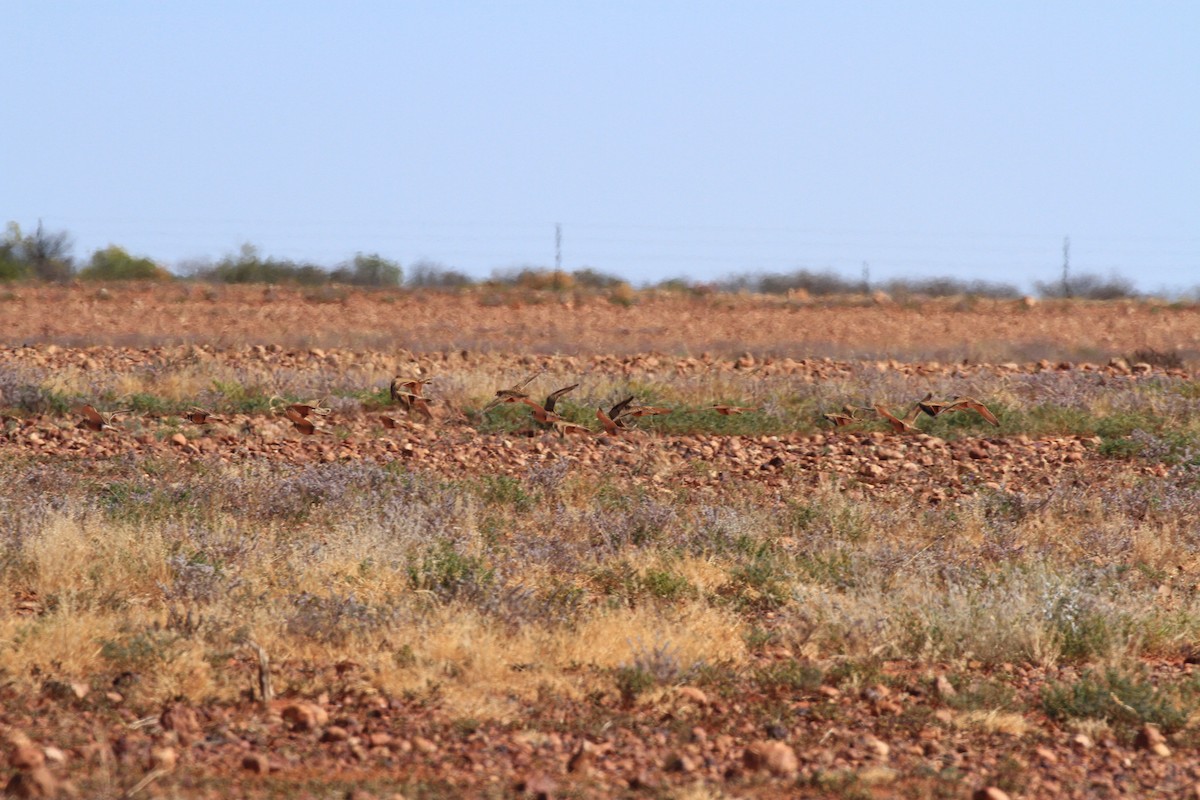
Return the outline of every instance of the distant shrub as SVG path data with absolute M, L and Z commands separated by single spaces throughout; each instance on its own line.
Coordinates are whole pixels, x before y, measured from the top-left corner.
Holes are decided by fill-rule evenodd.
M 1104 278 L 1094 274 L 1085 273 L 1067 279 L 1064 286 L 1064 281 L 1035 282 L 1034 286 L 1039 295 L 1045 298 L 1076 298 L 1092 300 L 1104 300 L 1136 298 L 1140 296 L 1132 282 L 1122 277 L 1114 275 Z
M 403 274 L 400 265 L 377 254 L 365 254 L 361 253 L 356 254 L 353 260 L 338 267 L 331 275 L 332 281 L 359 286 L 374 287 L 395 287 L 401 285 Z
M 30 277 L 31 271 L 28 265 L 15 256 L 10 242 L 6 241 L 0 243 L 0 281 L 9 281 L 20 280 Z
M 34 234 L 23 234 L 18 224 L 10 221 L 7 226 L 3 240 L 0 244 L 0 280 L 14 280 L 28 278 L 61 281 L 69 279 L 74 273 L 74 267 L 70 253 L 72 242 L 67 232 L 46 232 L 40 220 Z
M 623 281 L 611 288 L 608 298 L 611 303 L 624 307 L 629 307 L 633 305 L 637 302 L 638 296 L 635 290 L 627 283 Z
M 92 255 L 88 266 L 79 272 L 79 278 L 87 280 L 172 280 L 172 275 L 149 258 L 132 256 L 122 248 L 116 245 L 111 245 L 104 249 L 95 251 Z
M 814 296 L 844 294 L 862 292 L 866 288 L 862 281 L 848 280 L 828 271 L 818 273 L 803 269 L 790 273 L 749 273 L 731 276 L 717 281 L 714 285 L 718 291 L 733 292 L 746 291 L 767 294 L 785 294 L 797 290 L 803 290 Z
M 198 279 L 224 283 L 241 283 L 293 284 L 305 286 L 318 286 L 329 282 L 330 274 L 318 265 L 261 257 L 254 244 L 243 244 L 238 254 L 227 256 L 211 267 L 198 270 L 195 274 Z
M 1143 348 L 1135 351 L 1125 358 L 1129 364 L 1144 363 L 1163 369 L 1182 369 L 1184 365 L 1183 359 L 1177 352 L 1169 351 L 1161 351 L 1151 348 Z
M 652 288 L 662 291 L 673 292 L 688 292 L 695 291 L 695 286 L 685 277 L 677 277 L 666 279 L 654 284 Z
M 415 263 L 410 267 L 406 285 L 413 288 L 454 289 L 464 288 L 473 285 L 474 281 L 468 276 L 460 271 L 448 268 L 436 262 L 424 260 Z
M 576 285 L 582 288 L 609 289 L 613 288 L 624 282 L 620 277 L 598 271 L 592 268 L 582 268 L 571 273 Z
M 888 294 L 895 297 L 910 295 L 918 295 L 928 297 L 945 297 L 966 296 L 985 297 L 999 299 L 1015 299 L 1020 297 L 1021 293 L 1016 286 L 1007 283 L 978 280 L 969 281 L 951 277 L 935 277 L 931 278 L 909 279 L 902 278 L 890 280 L 879 286 Z
M 561 270 L 549 270 L 531 267 L 527 267 L 514 270 L 494 270 L 490 283 L 516 287 L 529 290 L 541 290 L 562 291 L 569 290 L 575 287 L 575 278 L 570 274 Z

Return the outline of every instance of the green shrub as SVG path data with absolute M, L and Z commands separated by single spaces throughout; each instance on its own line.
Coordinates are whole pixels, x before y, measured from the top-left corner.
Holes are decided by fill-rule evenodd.
M 116 245 L 111 245 L 105 249 L 95 251 L 92 255 L 88 266 L 79 273 L 79 278 L 87 280 L 168 280 L 172 277 L 169 272 L 158 265 L 149 258 L 132 256 L 122 248 Z
M 396 287 L 401 284 L 403 277 L 402 269 L 398 263 L 388 260 L 377 254 L 364 254 L 360 252 L 348 263 L 341 266 L 332 273 L 331 277 L 334 281 L 358 286 L 377 287 Z
M 1199 693 L 1195 680 L 1172 687 L 1157 687 L 1143 676 L 1124 674 L 1113 667 L 1101 673 L 1090 671 L 1071 684 L 1052 685 L 1043 692 L 1042 705 L 1046 715 L 1055 720 L 1078 719 L 1097 719 L 1104 720 L 1115 726 L 1135 727 L 1144 723 L 1153 723 L 1168 733 L 1181 729 L 1186 723 Z

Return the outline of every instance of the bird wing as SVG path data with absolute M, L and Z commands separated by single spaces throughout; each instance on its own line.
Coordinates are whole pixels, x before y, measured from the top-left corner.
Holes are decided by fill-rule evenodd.
M 547 412 L 553 412 L 557 401 L 560 397 L 570 392 L 580 385 L 578 383 L 559 389 L 553 392 L 546 397 L 543 407 Z

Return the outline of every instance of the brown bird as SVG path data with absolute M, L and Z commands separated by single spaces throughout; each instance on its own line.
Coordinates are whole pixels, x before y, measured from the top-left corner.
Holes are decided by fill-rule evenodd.
M 916 432 L 920 430 L 913 424 L 917 417 L 921 412 L 920 406 L 916 406 L 902 419 L 895 416 L 880 404 L 876 404 L 874 408 L 891 426 L 894 432 L 900 433 L 905 432 Z
M 401 376 L 396 376 L 389 385 L 390 397 L 410 413 L 415 410 L 421 413 L 428 419 L 434 418 L 427 400 L 423 394 L 423 387 L 432 381 L 432 378 L 408 378 Z
M 89 429 L 95 432 L 99 432 L 110 429 L 114 430 L 118 428 L 114 424 L 116 416 L 130 413 L 130 410 L 123 410 L 106 413 L 99 412 L 92 404 L 86 404 L 75 410 L 85 417 L 79 422 L 76 427 Z
M 393 399 L 398 401 L 397 392 L 406 392 L 418 395 L 423 395 L 423 390 L 424 386 L 432 382 L 433 378 L 410 378 L 402 376 L 395 376 L 388 387 Z
M 836 427 L 842 427 L 863 421 L 862 412 L 873 412 L 873 409 L 847 404 L 842 407 L 841 412 L 831 412 L 822 414 L 823 418 L 831 423 Z
M 837 428 L 843 427 L 861 421 L 855 416 L 843 413 L 833 412 L 821 414 L 826 421 L 831 423 Z
M 523 391 L 525 387 L 544 372 L 544 370 L 540 370 L 527 378 L 523 381 L 509 388 L 496 390 L 494 399 L 479 413 L 484 414 L 501 404 L 507 402 L 514 402 L 528 397 L 528 394 Z
M 183 415 L 184 419 L 195 424 L 202 425 L 217 422 L 223 422 L 224 420 L 208 411 L 194 406 L 190 411 Z
M 611 421 L 621 427 L 625 427 L 625 424 L 621 420 L 625 414 L 627 409 L 636 397 L 632 395 L 619 401 L 610 408 L 607 415 Z
M 759 410 L 755 407 L 741 407 L 725 405 L 714 405 L 701 410 L 711 410 L 723 415 L 737 415 L 748 412 L 753 412 Z
M 991 411 L 982 403 L 974 398 L 963 396 L 957 396 L 941 411 L 944 413 L 958 411 L 973 411 L 980 414 L 988 422 L 994 426 L 999 426 L 999 421 Z
M 559 417 L 552 422 L 554 428 L 561 436 L 574 435 L 587 435 L 592 432 L 584 426 L 571 422 Z
M 576 389 L 580 385 L 578 383 L 559 389 L 551 393 L 546 397 L 543 405 L 543 409 L 548 412 L 553 412 L 558 399 L 562 396 Z
M 603 409 L 597 408 L 596 413 L 597 418 L 600 422 L 605 432 L 610 435 L 618 435 L 621 429 L 611 416 L 610 414 L 606 414 Z
M 527 398 L 516 398 L 507 402 L 519 402 L 528 406 L 534 419 L 543 425 L 547 425 L 566 420 L 552 411 L 547 410 L 533 401 Z
M 302 413 L 294 407 L 290 407 L 285 410 L 285 415 L 292 423 L 295 428 L 303 434 L 308 435 L 312 435 L 317 432 L 326 433 L 328 432 L 320 429 Z
M 619 416 L 623 417 L 630 417 L 639 418 L 645 416 L 651 416 L 664 415 L 672 413 L 673 409 L 662 407 L 640 406 L 630 406 Z
M 294 412 L 305 418 L 312 414 L 319 416 L 326 416 L 331 413 L 331 409 L 324 406 L 323 403 L 293 403 L 285 405 L 285 415 L 289 411 Z M 273 410 L 274 409 L 276 400 L 286 402 L 281 396 L 273 395 L 269 402 Z
M 392 392 L 393 399 L 397 400 L 406 411 L 410 413 L 414 410 L 421 413 L 426 419 L 433 420 L 433 414 L 426 398 L 419 394 L 400 390 Z
M 916 404 L 920 411 L 932 417 L 935 417 L 942 413 L 951 404 L 946 401 L 932 400 L 932 393 L 927 393 L 925 397 Z

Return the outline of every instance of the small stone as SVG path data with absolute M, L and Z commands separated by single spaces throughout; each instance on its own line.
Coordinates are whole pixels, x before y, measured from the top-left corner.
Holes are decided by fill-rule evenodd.
M 858 781 L 864 785 L 869 786 L 877 786 L 890 784 L 896 781 L 900 774 L 894 769 L 885 766 L 875 765 L 859 770 L 856 774 Z
M 11 777 L 5 788 L 5 796 L 20 798 L 50 798 L 57 795 L 60 787 L 58 781 L 50 771 L 43 765 L 32 769 L 18 772 Z
M 589 741 L 583 740 L 574 752 L 568 761 L 567 766 L 568 772 L 585 774 L 589 773 L 596 754 L 596 747 Z
M 872 735 L 867 734 L 860 738 L 860 745 L 873 756 L 881 760 L 886 760 L 889 756 L 891 748 L 887 743 Z
M 949 680 L 943 675 L 938 675 L 934 683 L 934 689 L 939 698 L 944 700 L 952 698 L 957 695 L 957 691 Z
M 418 736 L 414 736 L 411 741 L 414 748 L 421 753 L 427 755 L 432 755 L 438 751 L 438 746 L 432 741 L 424 737 Z
M 538 773 L 517 783 L 515 787 L 521 797 L 535 798 L 533 800 L 550 800 L 558 789 L 556 781 L 545 773 Z
M 176 433 L 170 437 L 171 442 L 177 446 L 184 447 L 188 444 L 188 439 L 183 433 Z
M 1161 757 L 1171 756 L 1171 751 L 1166 742 L 1166 738 L 1154 724 L 1146 724 L 1139 730 L 1134 742 L 1135 748 L 1148 751 Z
M 877 464 L 869 462 L 863 465 L 858 472 L 864 477 L 873 478 L 877 478 L 884 475 L 884 469 Z
M 385 732 L 370 733 L 366 738 L 369 747 L 385 747 L 391 744 L 393 740 L 393 736 Z
M 703 706 L 708 704 L 708 698 L 706 693 L 702 690 L 698 688 L 690 686 L 682 686 L 677 689 L 676 693 L 679 697 L 699 705 Z
M 150 761 L 152 769 L 158 769 L 168 772 L 172 771 L 178 763 L 178 754 L 174 747 L 167 746 L 152 748 L 150 752 Z
M 747 768 L 757 770 L 765 769 L 778 776 L 789 776 L 797 774 L 799 770 L 799 762 L 793 748 L 783 742 L 772 740 L 759 740 L 746 747 L 743 757 L 743 762 Z
M 1009 795 L 1001 789 L 993 786 L 978 789 L 972 796 L 972 800 L 1009 800 Z
M 46 746 L 43 750 L 46 761 L 60 765 L 66 763 L 66 752 L 55 746 Z
M 1072 745 L 1080 749 L 1091 749 L 1094 745 L 1094 741 L 1087 735 L 1083 733 L 1077 733 L 1071 740 Z
M 312 703 L 299 702 L 290 704 L 283 709 L 281 713 L 283 720 L 289 724 L 294 731 L 307 731 L 314 730 L 328 722 L 328 715 L 322 707 Z
M 349 732 L 343 727 L 335 725 L 330 725 L 324 732 L 321 738 L 322 742 L 339 742 L 346 741 L 349 737 Z
M 245 755 L 242 761 L 242 768 L 257 774 L 267 774 L 270 770 L 270 763 L 268 758 L 265 754 L 257 753 Z
M 664 766 L 667 771 L 684 773 L 685 774 L 695 772 L 698 767 L 696 759 L 685 753 L 672 753 L 666 760 Z
M 1058 758 L 1054 752 L 1048 748 L 1044 747 L 1036 747 L 1034 753 L 1044 764 L 1048 766 L 1057 764 Z
M 194 709 L 180 702 L 167 704 L 160 716 L 160 725 L 165 731 L 174 732 L 178 735 L 180 742 L 187 746 L 201 738 L 201 727 L 197 713 Z
M 9 762 L 11 767 L 20 770 L 28 770 L 43 766 L 45 758 L 43 750 L 39 747 L 24 733 L 20 731 L 11 731 L 6 739 L 10 748 L 9 753 Z

